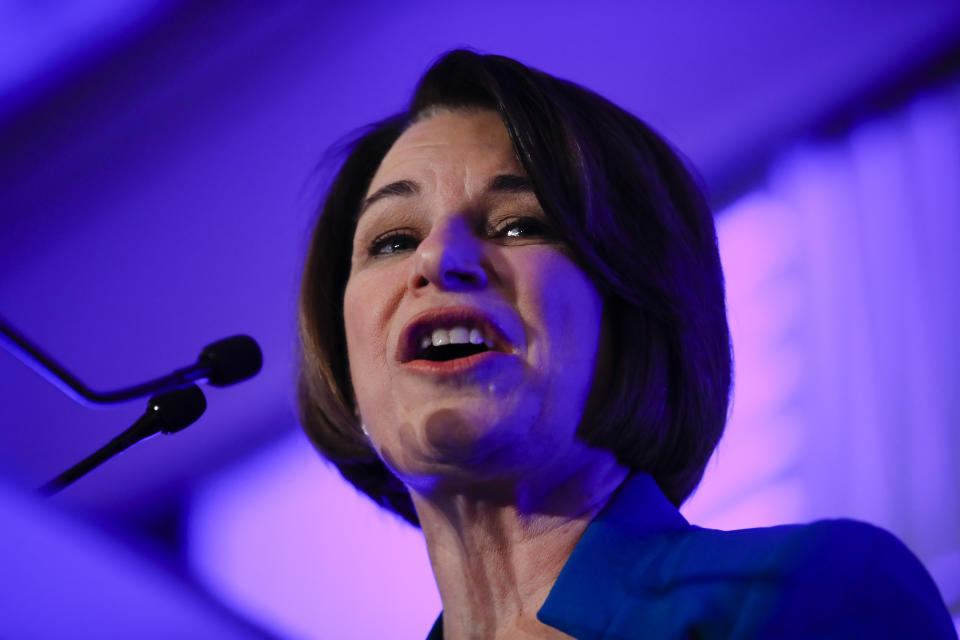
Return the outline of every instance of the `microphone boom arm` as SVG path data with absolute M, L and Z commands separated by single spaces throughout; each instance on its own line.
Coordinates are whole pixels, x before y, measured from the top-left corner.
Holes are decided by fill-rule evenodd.
M 210 378 L 210 382 L 216 386 L 224 386 L 253 375 L 260 369 L 262 358 L 259 348 L 251 338 L 244 336 L 236 336 L 219 341 L 205 348 L 196 364 L 179 369 L 168 375 L 136 385 L 111 391 L 102 392 L 91 389 L 12 327 L 0 316 L 0 343 L 27 365 L 68 396 L 80 403 L 93 407 L 124 402 L 168 390 L 183 387 L 203 378 Z M 240 364 L 239 373 L 229 372 L 218 372 L 218 361 L 228 365 Z

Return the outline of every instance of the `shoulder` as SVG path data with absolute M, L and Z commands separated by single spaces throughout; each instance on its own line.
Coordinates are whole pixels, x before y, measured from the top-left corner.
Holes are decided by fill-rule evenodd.
M 740 566 L 754 584 L 764 584 L 764 589 L 751 589 L 750 598 L 764 604 L 754 609 L 763 637 L 789 637 L 804 628 L 804 633 L 825 632 L 827 637 L 845 637 L 849 634 L 865 637 L 900 637 L 955 638 L 952 622 L 935 585 L 922 564 L 899 539 L 879 527 L 853 520 L 825 520 L 809 524 L 723 532 L 699 529 L 691 532 L 691 542 L 717 554 L 724 550 L 740 561 Z
M 729 531 L 700 530 L 707 537 L 715 537 L 719 546 L 741 548 L 756 560 L 746 566 L 758 563 L 771 569 L 771 573 L 779 576 L 785 585 L 799 585 L 808 580 L 815 581 L 823 586 L 827 583 L 847 586 L 864 584 L 868 579 L 873 586 L 872 592 L 877 593 L 909 583 L 915 586 L 935 587 L 928 573 L 913 553 L 897 538 L 886 530 L 864 522 L 846 519 L 819 521 L 809 524 Z
M 908 565 L 919 564 L 915 557 L 900 540 L 885 530 L 867 523 L 848 519 L 834 519 L 799 525 L 789 525 L 728 531 L 692 528 L 687 543 L 708 549 L 732 551 L 745 563 L 741 566 L 773 569 L 778 573 L 795 571 L 828 572 L 847 572 L 872 565 L 872 560 L 880 557 Z
M 956 638 L 948 612 L 933 581 L 916 557 L 894 536 L 878 527 L 851 520 L 827 520 L 808 524 L 728 531 L 709 530 L 685 524 L 651 530 L 609 517 L 590 526 L 561 573 L 539 615 L 541 620 L 574 636 L 586 638 L 637 637 L 639 629 L 656 638 L 706 637 L 751 639 L 764 638 Z

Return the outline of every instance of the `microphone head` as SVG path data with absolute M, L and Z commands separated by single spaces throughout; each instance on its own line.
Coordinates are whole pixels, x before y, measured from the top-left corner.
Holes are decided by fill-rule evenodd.
M 206 401 L 204 395 L 198 386 L 192 385 L 150 397 L 148 405 L 148 413 L 153 415 L 159 425 L 159 430 L 167 434 L 179 431 L 196 421 L 204 412 L 206 408 Z
M 227 386 L 251 377 L 260 371 L 262 364 L 262 352 L 254 339 L 245 335 L 238 335 L 220 340 L 205 347 L 201 353 L 198 363 L 209 369 L 209 383 L 214 386 Z

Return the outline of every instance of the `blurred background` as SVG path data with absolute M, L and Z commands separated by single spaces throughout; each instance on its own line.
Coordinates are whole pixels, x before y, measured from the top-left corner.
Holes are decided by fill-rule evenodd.
M 844 516 L 870 521 L 899 535 L 931 571 L 956 621 L 960 622 L 960 253 L 960 4 L 953 0 L 810 2 L 504 2 L 209 2 L 161 0 L 1 0 L 0 5 L 0 315 L 95 390 L 127 386 L 193 363 L 204 344 L 240 332 L 257 338 L 266 358 L 260 375 L 233 388 L 206 389 L 207 413 L 185 432 L 139 444 L 47 501 L 34 490 L 129 426 L 146 408 L 142 400 L 104 410 L 79 406 L 5 350 L 0 352 L 0 637 L 423 638 L 441 607 L 419 534 L 357 494 L 314 454 L 297 424 L 293 392 L 296 288 L 310 223 L 331 168 L 321 162 L 327 149 L 351 130 L 403 108 L 419 75 L 444 51 L 460 46 L 498 53 L 590 87 L 645 119 L 684 152 L 699 171 L 717 214 L 736 360 L 735 395 L 729 428 L 700 488 L 682 511 L 695 524 L 728 529 Z

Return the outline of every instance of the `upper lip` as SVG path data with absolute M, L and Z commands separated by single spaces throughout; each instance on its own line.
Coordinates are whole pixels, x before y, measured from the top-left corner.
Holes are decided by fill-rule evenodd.
M 478 308 L 467 306 L 451 306 L 430 309 L 416 315 L 408 322 L 401 332 L 396 355 L 399 362 L 404 363 L 415 359 L 418 349 L 419 338 L 427 331 L 438 328 L 451 328 L 457 326 L 475 327 L 481 329 L 485 336 L 489 336 L 493 342 L 492 350 L 507 352 L 511 350 L 511 344 L 500 325 L 495 318 Z

